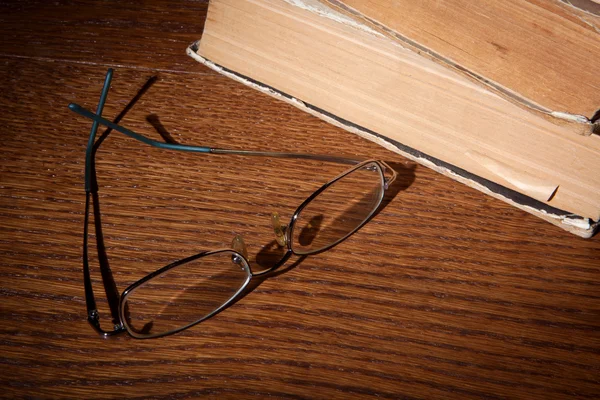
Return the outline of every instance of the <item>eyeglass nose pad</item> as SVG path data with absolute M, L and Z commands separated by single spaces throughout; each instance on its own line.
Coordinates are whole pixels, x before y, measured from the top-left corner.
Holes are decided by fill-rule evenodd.
M 242 236 L 238 234 L 233 238 L 231 246 L 232 250 L 233 250 L 240 254 L 246 259 L 248 259 L 248 254 L 246 245 Z M 233 255 L 232 257 L 232 261 L 236 264 L 240 264 L 242 260 L 237 255 Z
M 286 234 L 287 226 L 281 224 L 279 215 L 277 212 L 273 212 L 271 216 L 271 221 L 272 225 L 278 245 L 283 247 L 287 245 L 287 239 Z

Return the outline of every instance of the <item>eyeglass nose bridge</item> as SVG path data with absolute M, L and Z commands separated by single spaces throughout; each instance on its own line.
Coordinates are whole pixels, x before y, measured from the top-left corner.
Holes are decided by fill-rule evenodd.
M 248 257 L 248 253 L 246 245 L 244 240 L 242 236 L 238 234 L 233 238 L 232 242 L 231 247 L 235 252 L 241 254 L 247 261 Z M 238 254 L 232 254 L 232 262 L 239 265 L 243 264 L 243 260 L 239 256 Z
M 281 223 L 279 213 L 273 212 L 271 215 L 271 223 L 275 234 L 275 238 L 279 246 L 283 247 L 287 246 L 288 242 L 287 231 L 288 226 Z

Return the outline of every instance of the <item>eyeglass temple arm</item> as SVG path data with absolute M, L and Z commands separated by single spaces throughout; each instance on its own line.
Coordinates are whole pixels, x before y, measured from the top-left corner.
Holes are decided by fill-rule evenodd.
M 90 132 L 90 136 L 86 152 L 85 181 L 86 198 L 84 224 L 83 261 L 84 287 L 88 320 L 90 324 L 98 334 L 105 338 L 115 335 L 124 331 L 123 327 L 117 326 L 111 331 L 104 331 L 101 327 L 91 280 L 89 262 L 88 239 L 90 204 L 91 198 L 97 190 L 97 183 L 94 178 L 93 148 L 99 123 L 94 120 Z M 105 104 L 112 77 L 113 69 L 108 69 L 97 109 L 97 115 L 101 115 Z
M 95 127 L 99 124 L 104 125 L 127 136 L 154 147 L 165 149 L 192 152 L 216 154 L 223 154 L 253 156 L 261 156 L 283 158 L 294 158 L 318 160 L 352 165 L 360 163 L 362 160 L 336 156 L 304 153 L 278 152 L 257 151 L 226 149 L 187 145 L 181 144 L 165 143 L 151 139 L 122 126 L 114 123 L 74 103 L 70 103 L 68 108 L 83 116 L 92 120 Z
M 95 139 L 99 124 L 99 122 L 94 120 L 91 128 L 86 152 L 85 175 L 85 188 L 86 192 L 96 192 L 97 190 L 96 184 L 92 187 L 93 160 L 94 150 L 93 150 Z M 113 74 L 113 71 L 110 67 L 107 72 L 95 116 L 101 116 L 103 111 L 104 105 L 105 104 Z
M 88 250 L 88 234 L 89 218 L 90 198 L 92 194 L 88 192 L 86 195 L 86 201 L 84 223 L 83 263 L 84 279 L 84 287 L 86 300 L 87 316 L 88 323 L 92 326 L 95 331 L 104 338 L 108 338 L 121 333 L 125 331 L 124 327 L 120 324 L 116 324 L 113 330 L 106 331 L 102 329 L 100 322 L 91 281 L 90 272 Z
M 397 177 L 397 173 L 394 168 L 393 168 L 384 161 L 380 160 L 380 161 L 384 166 L 385 182 L 385 189 L 387 190 L 396 179 Z

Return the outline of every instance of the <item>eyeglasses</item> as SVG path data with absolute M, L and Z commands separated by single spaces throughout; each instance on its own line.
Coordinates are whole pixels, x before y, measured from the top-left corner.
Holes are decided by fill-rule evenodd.
M 248 290 L 251 279 L 270 274 L 280 267 L 293 255 L 306 256 L 330 249 L 347 238 L 359 229 L 373 216 L 380 206 L 387 190 L 396 177 L 396 172 L 383 161 L 375 160 L 360 161 L 341 157 L 324 155 L 224 149 L 158 142 L 103 118 L 102 114 L 113 72 L 108 69 L 96 114 L 73 103 L 68 106 L 71 110 L 93 121 L 86 152 L 85 175 L 86 200 L 83 251 L 84 284 L 89 323 L 103 338 L 127 331 L 134 338 L 153 338 L 175 333 L 188 328 L 213 316 L 239 299 Z M 310 159 L 354 165 L 318 189 L 297 208 L 287 225 L 281 223 L 279 215 L 275 212 L 271 218 L 275 238 L 282 251 L 281 259 L 268 268 L 255 273 L 251 268 L 243 238 L 238 235 L 233 239 L 231 248 L 203 252 L 172 263 L 142 278 L 125 289 L 118 299 L 118 321 L 112 330 L 106 331 L 101 328 L 90 276 L 88 244 L 90 205 L 93 199 L 96 206 L 98 188 L 95 171 L 95 153 L 102 140 L 95 137 L 100 124 L 111 130 L 117 131 L 141 142 L 161 149 L 203 153 Z M 101 235 L 96 235 L 97 247 L 102 246 Z M 95 222 L 99 220 L 98 210 L 93 206 Z

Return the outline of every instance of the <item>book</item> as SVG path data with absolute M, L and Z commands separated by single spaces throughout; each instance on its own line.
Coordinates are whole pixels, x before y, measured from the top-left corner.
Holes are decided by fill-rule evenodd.
M 580 78 L 575 83 L 582 87 L 591 87 L 585 96 L 593 97 L 587 105 L 576 99 L 563 108 L 552 109 L 560 100 L 560 96 L 546 102 L 527 98 L 519 85 L 506 81 L 496 82 L 477 71 L 475 65 L 463 66 L 401 34 L 402 13 L 379 13 L 369 9 L 370 17 L 357 8 L 360 1 L 276 0 L 211 0 L 202 38 L 188 48 L 188 54 L 214 70 L 381 145 L 459 181 L 518 207 L 582 237 L 590 237 L 598 225 L 600 213 L 600 139 L 597 120 L 576 112 L 590 112 L 590 104 L 598 104 L 599 75 L 592 62 L 592 75 L 577 72 L 577 66 L 585 62 L 560 64 L 563 74 L 571 67 Z M 583 43 L 590 48 L 583 50 L 600 60 L 599 32 L 584 28 L 568 37 L 569 44 L 578 35 L 589 35 L 597 41 Z M 389 3 L 375 0 L 362 4 L 384 5 Z M 522 88 L 536 85 L 535 77 L 530 83 L 521 83 Z M 548 28 L 540 20 L 541 32 Z

